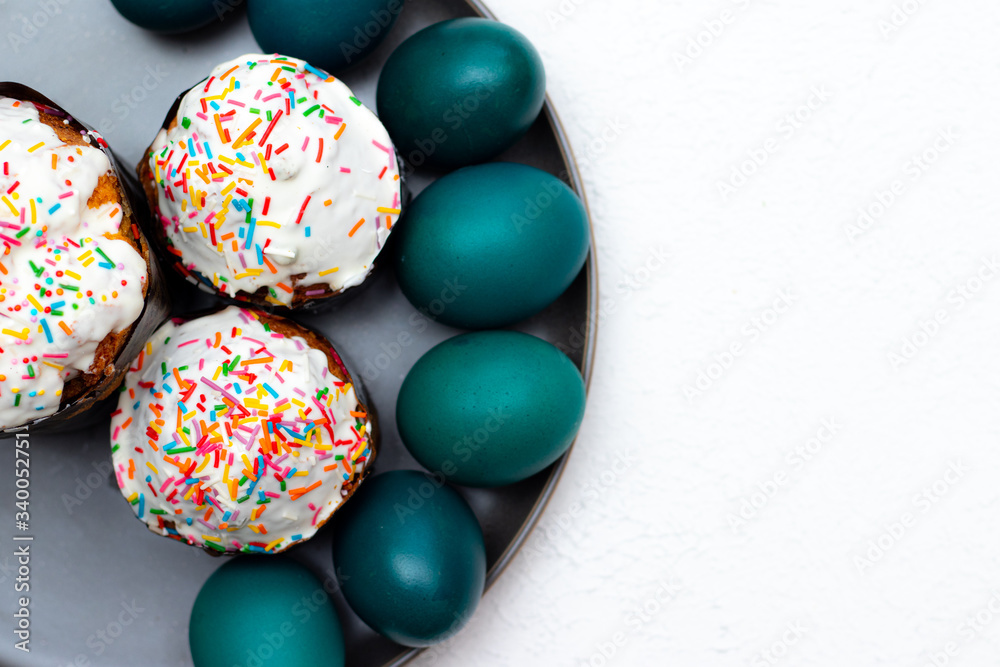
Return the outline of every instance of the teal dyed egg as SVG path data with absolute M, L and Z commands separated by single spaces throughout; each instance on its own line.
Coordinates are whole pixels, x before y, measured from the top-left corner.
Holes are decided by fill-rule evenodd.
M 345 645 L 337 613 L 321 581 L 302 565 L 285 556 L 238 556 L 222 565 L 204 584 L 195 601 L 189 624 L 189 641 L 195 667 L 216 667 L 234 665 L 266 665 L 270 667 L 300 667 L 304 665 L 322 664 L 331 667 L 343 667 L 345 663 Z
M 485 584 L 486 560 L 482 531 L 474 514 L 462 497 L 442 482 L 416 471 L 395 470 L 370 478 L 336 516 L 333 549 L 333 558 L 342 592 L 350 606 L 367 625 L 390 639 L 406 646 L 427 646 L 445 640 L 459 631 L 471 617 L 480 600 Z
M 401 289 L 412 304 L 428 316 L 455 327 L 476 329 L 500 327 L 522 320 L 544 309 L 566 290 L 583 266 L 589 247 L 589 224 L 585 208 L 575 193 L 558 178 L 535 168 L 515 163 L 492 163 L 460 169 L 435 181 L 406 208 L 395 232 L 395 268 Z
M 482 162 L 496 156 L 524 135 L 538 116 L 545 99 L 545 74 L 540 55 L 525 36 L 507 25 L 483 18 L 460 18 L 434 24 L 408 38 L 393 52 L 380 75 L 377 91 L 377 111 L 397 147 L 410 164 L 450 168 Z
M 372 52 L 390 32 L 404 5 L 404 0 L 248 0 L 248 16 L 251 29 L 256 41 L 265 52 L 284 54 L 302 59 L 315 66 L 335 74 L 356 63 Z
M 397 425 L 406 446 L 416 459 L 429 470 L 459 484 L 486 487 L 508 484 L 522 480 L 544 469 L 565 452 L 573 442 L 583 417 L 586 397 L 582 376 L 571 360 L 553 345 L 530 335 L 512 331 L 487 331 L 460 335 L 439 344 L 418 360 L 405 379 L 397 401 Z
M 163 33 L 176 33 L 194 30 L 217 20 L 223 20 L 241 4 L 243 0 L 111 0 L 113 5 L 122 16 L 137 26 L 152 31 Z

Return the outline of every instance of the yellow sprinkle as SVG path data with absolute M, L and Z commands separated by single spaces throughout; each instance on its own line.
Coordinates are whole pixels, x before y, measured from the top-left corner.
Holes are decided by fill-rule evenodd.
M 318 275 L 323 276 L 339 271 L 339 267 L 335 267 L 322 271 L 320 271 Z
M 75 272 L 70 270 L 65 270 L 64 273 L 68 276 L 77 280 L 81 280 L 81 276 Z
M 4 328 L 1 333 L 13 336 L 22 340 L 26 340 L 30 332 L 30 329 L 26 328 L 21 332 L 17 332 L 10 329 Z
M 44 142 L 40 142 L 28 149 L 28 152 L 31 153 L 45 145 Z
M 146 464 L 155 474 L 159 475 L 159 471 L 158 470 L 152 462 L 148 461 L 147 460 Z
M 400 209 L 383 207 L 377 207 L 377 212 L 396 215 L 400 214 Z

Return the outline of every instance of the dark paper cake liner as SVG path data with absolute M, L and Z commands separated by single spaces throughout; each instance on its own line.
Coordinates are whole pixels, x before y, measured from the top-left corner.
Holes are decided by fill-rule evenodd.
M 69 126 L 90 136 L 95 141 L 92 145 L 106 153 L 118 183 L 124 220 L 134 223 L 147 265 L 147 287 L 143 309 L 136 321 L 129 327 L 125 342 L 115 359 L 114 372 L 81 396 L 61 406 L 58 412 L 20 425 L 0 428 L 0 438 L 30 429 L 31 433 L 68 431 L 91 425 L 107 416 L 115 402 L 115 391 L 122 381 L 127 370 L 144 345 L 147 339 L 170 314 L 170 302 L 157 259 L 148 242 L 151 218 L 144 194 L 138 184 L 111 150 L 101 135 L 72 116 L 58 104 L 30 87 L 14 82 L 0 82 L 0 96 L 33 103 L 47 113 L 69 120 Z
M 371 283 L 388 259 L 387 248 L 393 239 L 391 234 L 372 263 L 372 270 L 361 284 L 347 288 L 334 294 L 307 299 L 303 304 L 293 307 L 276 304 L 243 295 L 235 296 L 219 292 L 209 280 L 184 267 L 179 257 L 169 250 L 169 244 L 156 208 L 156 203 L 147 201 L 151 214 L 150 236 L 154 250 L 164 264 L 170 267 L 170 278 L 183 281 L 229 304 L 287 316 L 292 313 L 306 311 L 313 313 L 327 312 L 362 292 L 363 288 Z M 400 210 L 404 210 L 413 197 L 406 183 L 405 163 L 399 151 L 394 147 L 398 171 L 400 176 Z M 206 77 L 177 96 L 165 116 L 160 128 L 166 130 L 175 118 L 184 96 L 190 91 L 203 85 L 208 81 Z M 140 180 L 143 164 L 149 159 L 149 147 L 135 168 Z M 322 69 L 313 68 L 318 71 L 330 75 Z M 397 215 L 397 224 L 401 217 Z

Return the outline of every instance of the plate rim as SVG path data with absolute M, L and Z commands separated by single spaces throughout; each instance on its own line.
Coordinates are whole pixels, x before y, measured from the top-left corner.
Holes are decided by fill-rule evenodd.
M 547 91 L 543 111 L 555 137 L 562 161 L 574 192 L 579 196 L 586 212 L 590 241 L 590 245 L 584 267 L 587 277 L 587 308 L 581 373 L 588 398 L 591 386 L 597 342 L 599 299 L 599 291 L 596 246 L 593 218 L 577 162 L 565 128 Z M 556 489 L 578 439 L 579 433 L 565 453 L 554 463 L 541 493 L 513 539 L 487 573 L 484 591 L 484 596 L 509 566 L 537 526 Z M 431 647 L 421 647 L 408 649 L 383 665 L 383 667 L 401 667 Z M 463 0 L 480 17 L 500 22 L 497 16 L 480 0 Z

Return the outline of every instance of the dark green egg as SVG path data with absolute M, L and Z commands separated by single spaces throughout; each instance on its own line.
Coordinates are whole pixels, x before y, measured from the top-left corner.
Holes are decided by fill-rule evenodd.
M 404 0 L 248 0 L 248 18 L 253 35 L 263 51 L 282 54 L 302 59 L 317 67 L 336 74 L 370 54 L 387 37 L 404 5 Z
M 485 331 L 456 336 L 436 346 L 419 359 L 404 380 L 397 402 L 397 426 L 408 449 L 424 467 L 456 483 L 472 486 L 498 486 L 522 480 L 546 468 L 570 447 L 583 419 L 586 396 L 583 380 L 576 366 L 556 347 L 536 337 L 514 331 Z
M 237 556 L 222 565 L 204 584 L 195 601 L 189 624 L 189 642 L 195 667 L 215 667 L 256 664 L 271 667 L 295 667 L 317 664 L 333 667 L 343 667 L 345 663 L 345 644 L 337 613 L 321 581 L 304 566 L 285 556 Z
M 396 146 L 411 164 L 450 168 L 482 162 L 496 156 L 524 135 L 536 119 L 544 103 L 546 74 L 539 54 L 525 36 L 507 25 L 483 18 L 458 18 L 434 24 L 409 37 L 393 52 L 380 75 L 377 91 L 377 109 Z
M 206 25 L 215 20 L 220 20 L 232 15 L 235 8 L 241 4 L 243 0 L 112 0 L 112 4 L 123 17 L 134 24 L 145 29 L 162 33 L 174 33 L 190 31 Z
M 485 584 L 486 560 L 482 531 L 474 514 L 462 497 L 444 483 L 418 471 L 395 470 L 378 475 L 368 480 L 336 516 L 333 549 L 333 558 L 342 592 L 350 606 L 367 625 L 390 639 L 406 646 L 427 646 L 445 640 L 459 631 L 469 619 L 479 603 Z
M 501 327 L 526 318 L 549 306 L 571 284 L 586 260 L 590 240 L 587 213 L 580 199 L 564 182 L 539 169 L 516 163 L 491 163 L 460 169 L 435 181 L 407 207 L 394 233 L 396 273 L 402 290 L 413 305 L 430 317 L 456 327 L 474 329 Z

